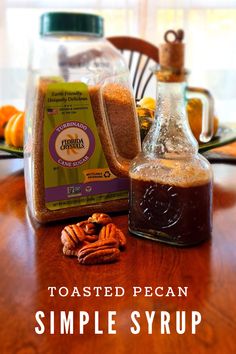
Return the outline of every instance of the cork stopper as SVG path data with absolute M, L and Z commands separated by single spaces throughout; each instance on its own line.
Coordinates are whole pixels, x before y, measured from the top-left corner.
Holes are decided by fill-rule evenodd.
M 176 72 L 182 72 L 184 69 L 184 51 L 185 47 L 183 42 L 182 41 L 184 37 L 184 31 L 182 30 L 177 30 L 176 32 L 173 30 L 169 30 L 165 33 L 164 38 L 166 43 L 161 44 L 160 47 L 159 58 L 159 62 L 162 70 L 163 69 L 172 70 Z

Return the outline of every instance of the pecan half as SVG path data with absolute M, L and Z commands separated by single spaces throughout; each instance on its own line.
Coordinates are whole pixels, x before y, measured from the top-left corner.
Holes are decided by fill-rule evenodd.
M 120 253 L 119 249 L 117 247 L 117 241 L 114 239 L 108 239 L 110 240 L 105 240 L 103 241 L 99 240 L 95 243 L 89 244 L 80 249 L 78 253 L 78 260 L 80 264 L 95 264 L 108 263 L 113 262 L 119 259 Z
M 126 244 L 127 240 L 126 242 L 126 237 L 122 231 L 118 228 L 116 228 L 116 238 L 117 238 L 119 242 L 119 246 L 122 248 L 125 248 Z
M 112 223 L 110 223 L 106 225 L 102 227 L 102 228 L 99 234 L 99 239 L 102 240 L 106 240 L 110 238 L 112 238 L 116 239 L 116 229 L 117 229 L 115 225 Z
M 117 240 L 119 244 L 118 247 L 124 248 L 126 244 L 126 238 L 123 232 L 112 223 L 106 224 L 108 225 L 103 226 L 99 234 L 99 239 L 102 240 L 106 240 L 110 238 L 113 238 Z
M 112 222 L 112 220 L 109 215 L 102 213 L 95 213 L 93 214 L 92 215 L 92 216 L 88 218 L 88 221 L 94 223 L 100 224 L 102 225 L 106 225 Z
M 94 235 L 98 233 L 98 232 L 96 224 L 93 223 L 87 220 L 83 221 L 82 221 L 77 224 L 79 226 L 83 229 L 86 235 Z
M 120 255 L 120 252 L 118 248 L 107 248 L 105 249 L 96 251 L 85 256 L 82 256 L 78 257 L 78 260 L 80 264 L 88 265 L 99 264 L 109 263 L 114 262 L 118 260 Z
M 103 240 L 99 240 L 93 243 L 88 244 L 84 246 L 79 250 L 78 257 L 91 253 L 98 250 L 102 250 L 106 248 L 112 248 L 117 247 L 118 244 L 116 239 L 110 238 L 111 239 Z
M 69 225 L 65 227 L 62 231 L 61 236 L 61 241 L 64 246 L 68 249 L 72 250 L 73 249 L 78 248 L 78 246 L 82 246 L 83 242 L 85 239 L 85 234 L 83 230 L 80 226 L 73 224 L 75 225 Z
M 78 252 L 79 250 L 78 248 L 74 249 L 68 249 L 68 248 L 64 246 L 63 249 L 63 254 L 67 256 L 78 256 Z
M 85 241 L 87 241 L 91 243 L 96 242 L 98 239 L 98 235 L 86 235 L 85 237 Z

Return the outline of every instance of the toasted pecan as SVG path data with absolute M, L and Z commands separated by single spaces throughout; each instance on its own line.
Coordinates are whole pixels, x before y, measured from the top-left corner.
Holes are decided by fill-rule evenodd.
M 82 247 L 79 251 L 78 257 L 80 255 L 88 254 L 97 250 L 100 250 L 106 248 L 112 248 L 117 247 L 118 243 L 116 239 L 111 238 L 107 240 L 99 240 L 93 243 L 90 243 Z
M 98 233 L 98 229 L 96 224 L 91 222 L 87 220 L 83 221 L 82 221 L 76 224 L 79 226 L 83 229 L 86 235 L 94 235 Z
M 104 226 L 103 226 L 99 234 L 99 239 L 102 240 L 106 240 L 110 238 L 115 238 L 118 242 L 118 247 L 124 248 L 126 244 L 126 238 L 123 232 L 112 223 L 110 223 Z
M 61 240 L 64 246 L 68 249 L 74 249 L 81 245 L 85 239 L 85 234 L 82 228 L 79 226 L 75 224 L 73 225 L 69 225 L 65 227 L 62 231 L 61 236 Z
M 124 234 L 112 221 L 109 215 L 101 213 L 94 213 L 91 217 L 74 225 L 69 225 L 62 230 L 61 238 L 63 245 L 63 253 L 68 256 L 78 256 L 78 260 L 80 264 L 97 264 L 114 262 L 118 260 L 120 255 L 120 249 L 124 248 L 126 244 L 126 238 Z
M 120 252 L 118 248 L 114 247 L 106 247 L 102 248 L 101 248 L 88 253 L 84 252 L 85 253 L 79 253 L 78 256 L 78 260 L 80 264 L 84 264 L 88 265 L 106 263 L 110 263 L 118 260 L 120 255 Z
M 91 243 L 96 242 L 98 239 L 98 235 L 86 235 L 85 237 L 85 241 L 87 241 Z
M 68 249 L 65 245 L 63 248 L 63 254 L 67 256 L 78 256 L 78 252 L 79 250 L 78 248 L 74 249 Z
M 110 238 L 112 238 L 116 239 L 116 229 L 117 229 L 115 225 L 113 223 L 109 223 L 109 224 L 103 226 L 101 230 L 100 229 L 99 238 L 101 240 L 106 240 Z
M 125 248 L 126 244 L 127 240 L 126 242 L 126 237 L 122 231 L 121 229 L 117 228 L 116 229 L 116 236 L 119 241 L 119 244 L 120 248 Z
M 92 214 L 92 216 L 88 218 L 88 221 L 94 223 L 100 224 L 102 225 L 106 225 L 112 222 L 112 220 L 110 216 L 106 214 L 102 213 L 96 213 Z

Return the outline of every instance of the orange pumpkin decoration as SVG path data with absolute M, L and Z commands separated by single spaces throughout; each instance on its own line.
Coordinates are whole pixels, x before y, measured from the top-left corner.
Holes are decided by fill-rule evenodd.
M 11 117 L 6 126 L 4 134 L 6 144 L 11 145 L 15 147 L 23 147 L 23 143 L 24 123 L 24 116 L 25 116 L 24 112 L 18 112 Z
M 10 105 L 5 105 L 1 107 L 0 108 L 0 137 L 4 137 L 4 130 L 7 123 L 12 116 L 18 112 L 19 112 L 14 106 Z

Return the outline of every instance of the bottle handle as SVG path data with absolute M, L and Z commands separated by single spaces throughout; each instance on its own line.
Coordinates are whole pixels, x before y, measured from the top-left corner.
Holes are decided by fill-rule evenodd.
M 199 136 L 201 142 L 205 143 L 210 141 L 213 135 L 214 131 L 214 103 L 213 98 L 209 91 L 203 88 L 187 87 L 186 92 L 187 99 L 193 98 L 197 98 L 201 100 L 202 102 L 202 128 L 201 132 L 200 137 Z
M 99 135 L 104 153 L 106 157 L 109 167 L 112 173 L 118 177 L 128 177 L 129 173 L 130 164 L 132 160 L 124 157 L 119 153 L 113 134 L 110 120 L 108 114 L 104 97 L 103 91 L 106 84 L 102 84 L 99 89 L 99 97 L 98 97 L 100 109 L 99 110 L 100 114 L 96 118 L 96 122 L 99 133 Z M 138 134 L 139 138 L 138 140 L 140 141 L 140 135 L 139 127 L 135 121 L 135 109 L 133 106 L 134 112 L 134 120 L 132 125 L 132 129 Z M 137 154 L 141 149 L 141 142 L 140 142 L 137 150 Z M 119 119 L 119 117 L 116 118 Z M 122 129 L 122 127 L 119 128 Z

